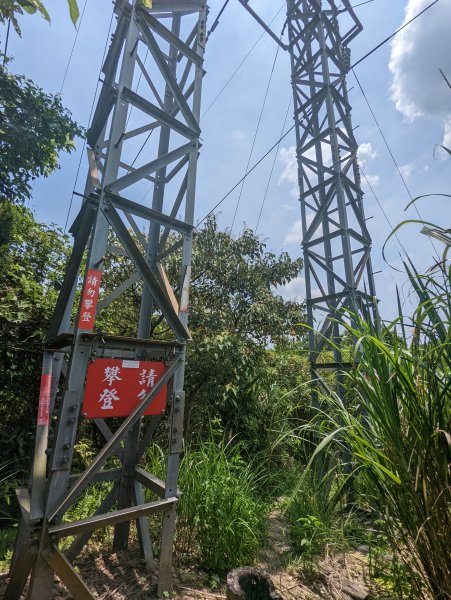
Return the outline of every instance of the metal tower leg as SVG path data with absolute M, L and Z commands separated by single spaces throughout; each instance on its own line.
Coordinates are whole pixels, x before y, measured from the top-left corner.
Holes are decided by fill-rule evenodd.
M 136 520 L 145 560 L 151 563 L 152 551 L 146 516 L 158 512 L 163 514 L 163 531 L 160 555 L 159 593 L 171 590 L 172 551 L 177 497 L 178 460 L 183 436 L 184 376 L 185 345 L 189 337 L 187 325 L 196 172 L 200 133 L 199 120 L 207 4 L 198 0 L 154 0 L 150 10 L 138 3 L 116 0 L 117 26 L 103 68 L 103 84 L 88 135 L 89 175 L 81 211 L 73 224 L 74 247 L 49 331 L 43 365 L 36 444 L 30 500 L 26 490 L 19 493 L 23 514 L 6 599 L 19 598 L 31 570 L 28 598 L 50 597 L 55 572 L 76 599 L 93 597 L 68 560 L 75 558 L 95 528 L 115 525 L 115 549 L 127 547 L 130 520 Z M 94 419 L 107 442 L 83 473 L 73 474 L 71 468 L 84 397 L 87 368 L 100 355 L 139 364 L 141 360 L 164 360 L 166 370 L 114 432 L 103 419 Z M 138 466 L 161 416 L 142 417 L 167 384 L 170 391 L 169 406 L 170 427 L 167 480 L 162 482 Z M 100 333 L 94 325 L 95 317 L 113 301 L 127 302 L 125 291 L 142 282 L 142 306 L 135 325 L 136 339 Z M 115 484 L 94 515 L 82 521 L 62 522 L 65 514 L 92 482 L 111 481 Z M 110 291 L 107 280 L 101 281 L 105 259 L 117 251 L 128 256 L 136 271 L 116 288 Z M 71 328 L 70 321 L 80 267 L 87 253 L 87 264 L 77 316 Z M 152 315 L 170 329 L 174 338 L 166 342 L 152 340 Z M 164 265 L 167 257 L 179 262 L 180 282 L 169 282 Z M 57 547 L 60 539 L 74 534 L 75 540 L 65 557 Z M 94 285 L 101 295 L 97 305 L 86 302 L 85 292 Z M 63 354 L 69 358 L 62 394 L 58 393 Z M 122 469 L 105 469 L 105 463 L 113 453 L 122 460 Z M 152 208 L 144 206 L 143 184 L 153 186 Z M 142 486 L 148 487 L 160 499 L 145 503 Z M 160 128 L 160 143 L 155 145 L 151 133 Z M 144 92 L 133 91 L 139 75 Z M 149 231 L 146 237 L 141 232 L 145 225 Z M 178 297 L 172 286 L 179 285 Z
M 292 72 L 292 81 L 300 194 L 307 310 L 307 319 L 311 329 L 309 335 L 310 361 L 313 379 L 324 385 L 321 373 L 325 368 L 340 372 L 345 366 L 339 349 L 333 349 L 333 361 L 325 357 L 329 339 L 339 345 L 342 333 L 339 322 L 351 317 L 345 315 L 346 310 L 361 316 L 364 306 L 374 307 L 375 291 L 370 255 L 371 251 L 371 239 L 365 220 L 357 159 L 357 145 L 352 128 L 351 111 L 347 96 L 346 77 L 350 64 L 349 42 L 363 29 L 347 0 L 340 4 L 332 0 L 287 0 L 287 20 Z M 347 12 L 349 27 L 345 33 L 340 33 L 338 18 L 342 12 Z M 343 395 L 342 378 L 337 375 L 337 391 Z

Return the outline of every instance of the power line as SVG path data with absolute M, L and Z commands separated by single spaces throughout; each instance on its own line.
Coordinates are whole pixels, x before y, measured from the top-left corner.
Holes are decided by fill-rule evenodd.
M 390 36 L 384 40 L 360 59 L 351 67 L 358 84 L 371 111 L 378 127 L 397 169 L 400 176 L 408 192 L 410 198 L 412 198 L 410 191 L 392 153 L 387 141 L 377 120 L 360 83 L 354 70 L 354 67 L 368 57 L 384 44 L 392 38 L 440 0 L 434 0 L 434 1 Z M 223 203 L 233 192 L 253 171 L 284 138 L 294 129 L 295 125 L 288 129 L 276 142 L 244 175 L 217 203 L 198 223 L 198 226 Z M 207 113 L 219 97 L 234 75 L 234 73 L 208 108 L 204 115 Z M 431 239 L 430 240 L 435 251 L 437 251 Z M 242 62 L 244 61 L 253 49 L 252 47 L 251 50 Z M 263 33 L 256 43 L 263 37 Z M 419 210 L 415 207 L 417 211 Z
M 261 108 L 258 119 L 257 124 L 252 143 L 246 167 L 245 172 L 248 170 L 254 149 L 256 140 L 259 130 L 270 87 L 274 71 L 278 56 L 280 46 L 277 46 L 276 52 L 270 73 L 269 78 Z M 235 209 L 231 227 L 229 232 L 232 232 L 237 214 L 238 210 L 241 200 L 245 182 L 245 179 L 243 179 L 240 190 L 239 195 Z
M 69 57 L 63 78 L 59 92 L 60 96 L 61 95 L 66 79 L 74 51 L 75 47 L 81 27 L 87 4 L 87 0 L 85 0 L 84 4 L 78 25 L 76 28 L 76 32 L 74 40 Z
M 365 180 L 381 211 L 391 230 L 393 231 L 394 227 L 383 206 L 375 192 L 361 165 L 359 163 L 359 168 L 361 173 Z M 395 237 L 401 249 L 402 249 L 406 256 L 409 256 L 397 233 L 395 231 Z
M 100 82 L 100 78 L 102 67 L 104 63 L 105 57 L 107 52 L 108 44 L 112 27 L 114 14 L 114 7 L 113 7 L 107 36 L 101 63 L 100 66 L 95 92 L 92 103 L 88 120 L 89 124 L 94 110 L 96 99 L 97 94 Z M 83 142 L 83 143 L 74 183 L 65 223 L 64 230 L 65 234 L 67 227 L 72 205 L 74 196 L 75 189 L 77 185 L 79 175 L 84 154 L 84 150 L 86 145 L 86 137 Z
M 384 45 L 410 24 L 437 3 L 440 0 L 435 0 L 426 7 L 415 16 L 407 22 L 405 23 L 392 34 L 386 38 L 352 65 L 351 69 L 353 69 L 364 60 Z
M 280 140 L 275 151 L 273 161 L 265 191 L 265 193 L 261 205 L 256 225 L 255 229 L 255 233 L 257 233 L 258 228 L 262 214 L 263 210 L 267 197 L 269 188 L 272 178 L 279 150 L 280 144 Z M 292 102 L 292 98 L 290 95 L 290 99 L 281 130 L 281 134 L 283 133 L 291 106 Z
M 137 93 L 139 89 L 142 78 L 143 72 L 141 68 L 136 87 L 134 91 Z M 134 108 L 133 104 L 128 112 L 127 120 L 126 122 L 125 129 L 126 131 Z M 146 63 L 149 51 L 149 49 L 147 48 L 145 56 L 143 63 L 142 63 L 144 68 Z M 135 157 L 135 158 L 132 164 L 133 167 L 133 165 L 139 155 Z
M 196 228 L 212 214 L 233 192 L 242 182 L 245 179 L 260 165 L 263 161 L 280 143 L 295 127 L 295 125 L 292 125 L 268 150 L 244 175 L 216 204 L 197 224 Z
M 357 8 L 366 4 L 373 2 L 375 0 L 367 0 L 365 1 L 360 3 L 352 6 L 353 9 Z
M 265 35 L 266 31 L 262 31 L 264 32 L 259 36 L 250 49 L 233 72 L 232 74 L 212 101 L 202 115 L 202 119 L 205 117 L 230 83 L 253 51 L 260 41 Z M 275 15 L 269 23 L 270 26 L 283 9 L 285 5 L 285 0 Z
M 246 60 L 260 40 L 264 36 L 265 31 L 258 39 L 244 58 L 235 70 L 234 72 L 220 91 L 204 113 L 203 112 L 202 118 L 204 118 L 211 108 L 215 103 Z M 230 0 L 226 0 L 224 3 L 207 35 L 207 41 L 219 23 L 219 20 L 223 13 L 229 1 Z M 147 144 L 151 136 L 155 130 L 153 128 L 147 136 L 130 166 L 134 166 L 137 159 Z M 284 3 L 274 17 L 271 22 L 276 18 L 282 9 L 284 5 Z M 144 197 L 148 194 L 149 189 L 145 194 Z
M 362 94 L 383 140 L 386 147 L 400 177 L 405 188 L 408 194 L 410 199 L 413 200 L 413 196 L 402 173 L 393 153 L 386 137 L 376 116 L 372 107 L 354 70 L 352 69 L 354 76 Z M 437 249 L 431 238 L 429 240 L 438 257 L 439 255 Z M 415 211 L 416 211 L 419 218 L 422 219 L 421 215 L 416 205 L 414 204 Z

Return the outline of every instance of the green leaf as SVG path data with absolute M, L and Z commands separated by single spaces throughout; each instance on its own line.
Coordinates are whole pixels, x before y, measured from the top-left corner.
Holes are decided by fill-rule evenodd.
M 79 17 L 79 10 L 77 2 L 77 0 L 67 0 L 68 2 L 70 17 L 75 26 Z
M 46 21 L 50 22 L 50 16 L 45 7 L 40 0 L 33 0 L 29 3 L 24 3 L 23 8 L 27 13 L 31 14 L 35 14 L 38 9 L 41 15 Z

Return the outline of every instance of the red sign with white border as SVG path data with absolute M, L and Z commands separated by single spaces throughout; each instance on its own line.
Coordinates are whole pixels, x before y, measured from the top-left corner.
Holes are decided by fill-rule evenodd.
M 165 364 L 161 362 L 142 361 L 104 358 L 98 358 L 89 364 L 88 368 L 82 414 L 85 418 L 103 418 L 121 416 L 128 416 L 155 385 L 166 370 Z M 144 413 L 146 415 L 157 415 L 162 413 L 166 407 L 167 385 L 165 385 Z
M 99 294 L 102 272 L 94 269 L 89 269 L 87 273 L 82 299 L 78 324 L 78 329 L 89 331 L 93 330 L 95 320 L 97 303 Z

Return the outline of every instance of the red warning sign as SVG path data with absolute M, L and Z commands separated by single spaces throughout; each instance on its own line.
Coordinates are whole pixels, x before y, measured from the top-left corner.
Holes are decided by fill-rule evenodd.
M 42 374 L 41 379 L 39 401 L 38 416 L 37 425 L 48 425 L 49 423 L 50 402 L 51 388 L 52 377 L 51 374 Z
M 101 271 L 89 269 L 87 275 L 82 297 L 82 301 L 78 323 L 78 328 L 87 331 L 92 331 L 94 326 L 98 296 L 99 296 L 101 277 Z
M 103 358 L 98 358 L 88 366 L 87 376 L 84 399 L 82 410 L 82 415 L 87 418 L 101 418 L 121 416 L 128 416 L 132 411 L 156 384 L 166 370 L 165 364 L 161 362 L 140 361 Z M 154 415 L 161 414 L 166 408 L 167 385 L 165 385 L 145 412 L 144 415 Z

